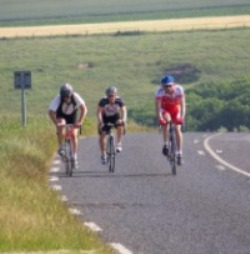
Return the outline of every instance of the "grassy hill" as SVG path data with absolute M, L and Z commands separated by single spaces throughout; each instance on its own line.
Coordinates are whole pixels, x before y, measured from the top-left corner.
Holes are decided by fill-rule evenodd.
M 104 36 L 76 36 L 17 39 L 7 39 L 0 42 L 1 65 L 0 74 L 1 89 L 0 98 L 0 114 L 15 114 L 20 111 L 21 98 L 19 90 L 15 90 L 13 86 L 13 71 L 18 70 L 31 70 L 33 88 L 26 93 L 28 115 L 37 114 L 46 114 L 48 105 L 58 91 L 61 84 L 65 82 L 71 83 L 84 98 L 89 108 L 89 117 L 94 118 L 97 103 L 107 86 L 113 85 L 117 86 L 128 107 L 130 119 L 151 125 L 153 123 L 154 113 L 153 95 L 161 77 L 165 73 L 172 73 L 187 91 L 204 83 L 220 84 L 224 82 L 235 82 L 242 79 L 249 80 L 249 62 L 250 50 L 249 43 L 250 29 L 243 29 L 212 31 L 197 31 L 142 34 L 138 33 Z M 191 130 L 198 130 L 194 125 L 189 125 Z M 188 105 L 193 103 L 187 98 Z

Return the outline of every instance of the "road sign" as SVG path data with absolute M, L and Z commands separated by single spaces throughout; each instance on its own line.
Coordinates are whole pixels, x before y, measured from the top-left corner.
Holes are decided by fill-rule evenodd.
M 31 89 L 31 72 L 29 71 L 15 71 L 14 74 L 14 87 L 17 89 Z
M 22 125 L 25 126 L 26 124 L 26 109 L 25 90 L 27 89 L 31 89 L 31 72 L 29 71 L 15 71 L 14 74 L 14 85 L 15 89 L 21 89 L 21 105 L 22 121 Z

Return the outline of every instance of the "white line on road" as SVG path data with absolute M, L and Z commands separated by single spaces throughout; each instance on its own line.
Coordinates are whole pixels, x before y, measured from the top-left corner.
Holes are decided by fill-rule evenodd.
M 223 150 L 218 149 L 217 148 L 216 153 L 220 154 L 223 153 Z
M 52 177 L 48 180 L 51 182 L 59 181 L 59 178 L 55 176 Z
M 55 159 L 53 163 L 53 165 L 57 165 L 61 164 L 61 160 L 59 159 Z
M 75 215 L 81 215 L 82 214 L 80 210 L 73 208 L 69 208 L 70 213 L 74 214 Z
M 197 139 L 195 139 L 194 142 L 194 144 L 198 144 L 200 141 Z
M 63 188 L 59 185 L 52 185 L 52 189 L 56 190 L 57 191 L 61 191 L 62 189 Z
M 110 243 L 111 246 L 115 249 L 121 254 L 133 254 L 133 252 L 132 252 L 119 243 Z
M 93 231 L 98 232 L 102 231 L 102 228 L 101 228 L 93 222 L 85 222 L 84 225 L 91 229 Z
M 221 165 L 216 165 L 216 166 L 218 169 L 223 171 L 227 169 L 223 166 Z
M 244 175 L 248 177 L 250 177 L 250 173 L 247 172 L 227 162 L 221 158 L 213 151 L 209 145 L 209 140 L 220 135 L 222 134 L 220 133 L 218 134 L 212 135 L 205 139 L 204 144 L 204 146 L 208 153 L 215 159 L 228 168 L 240 174 Z
M 53 173 L 55 173 L 59 172 L 60 168 L 58 167 L 52 167 L 50 171 Z
M 61 198 L 62 203 L 63 202 L 67 202 L 68 200 L 68 199 L 64 194 Z
M 205 152 L 203 150 L 199 150 L 196 152 L 200 155 L 205 155 Z

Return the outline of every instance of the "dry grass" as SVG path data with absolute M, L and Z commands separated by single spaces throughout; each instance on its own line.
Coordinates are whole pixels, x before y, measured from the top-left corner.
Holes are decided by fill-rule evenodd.
M 163 20 L 142 21 L 124 22 L 101 23 L 97 24 L 88 24 L 66 25 L 39 26 L 33 27 L 18 27 L 0 28 L 0 33 L 2 38 L 24 37 L 37 36 L 46 36 L 69 35 L 81 35 L 104 34 L 110 34 L 118 32 L 133 31 L 159 32 L 166 31 L 173 31 L 206 29 L 219 29 L 241 27 L 250 27 L 250 15 L 242 15 L 240 16 L 214 17 L 194 18 Z

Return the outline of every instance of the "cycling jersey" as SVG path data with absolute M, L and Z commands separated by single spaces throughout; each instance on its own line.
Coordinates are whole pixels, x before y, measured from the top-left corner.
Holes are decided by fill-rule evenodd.
M 166 93 L 164 87 L 160 87 L 156 90 L 155 97 L 157 100 L 161 102 L 161 109 L 164 110 L 173 110 L 177 108 L 179 108 L 182 98 L 185 96 L 183 87 L 177 84 L 175 85 L 174 86 L 174 92 L 171 94 Z
M 101 99 L 99 103 L 99 107 L 103 108 L 102 109 L 102 113 L 105 118 L 109 117 L 113 117 L 117 115 L 120 115 L 120 111 L 121 107 L 125 106 L 125 104 L 121 98 L 119 97 L 116 98 L 114 103 L 112 104 L 109 103 L 109 99 L 106 97 L 105 97 Z
M 81 105 L 85 105 L 85 104 L 84 100 L 80 97 L 80 95 L 74 92 L 72 96 L 72 98 L 70 102 L 68 103 L 62 100 L 60 95 L 57 95 L 51 103 L 49 107 L 49 110 L 56 112 L 56 117 L 65 119 L 67 124 L 71 124 L 75 123 L 77 114 L 77 110 Z
M 166 93 L 165 88 L 163 87 L 158 88 L 155 94 L 155 97 L 157 101 L 160 101 L 161 114 L 163 115 L 170 114 L 172 121 L 176 124 L 180 124 L 181 102 L 184 96 L 185 96 L 184 91 L 184 89 L 179 85 L 174 85 L 174 89 L 173 93 L 170 94 Z

